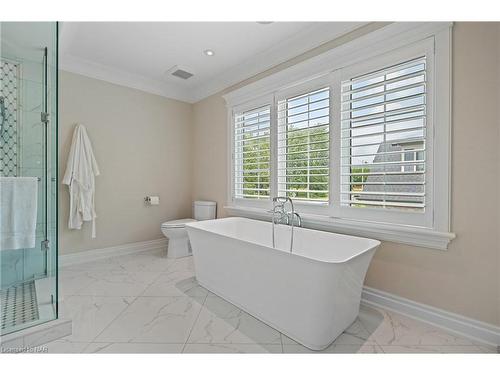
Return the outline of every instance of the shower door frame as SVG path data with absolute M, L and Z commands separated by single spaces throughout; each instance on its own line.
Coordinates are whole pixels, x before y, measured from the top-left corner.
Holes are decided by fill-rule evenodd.
M 40 155 L 43 159 L 39 183 L 39 190 L 43 188 L 42 201 L 38 203 L 38 209 L 42 208 L 44 212 L 40 213 L 43 226 L 40 230 L 35 248 L 22 250 L 23 279 L 15 281 L 10 286 L 40 280 L 44 286 L 37 297 L 40 307 L 40 300 L 46 305 L 44 312 L 50 305 L 52 311 L 51 315 L 44 314 L 39 320 L 22 324 L 15 329 L 0 333 L 7 335 L 54 320 L 59 318 L 58 295 L 59 291 L 58 282 L 58 218 L 59 211 L 58 202 L 58 154 L 58 100 L 59 96 L 58 87 L 59 80 L 58 73 L 59 66 L 58 61 L 59 25 L 57 21 L 50 26 L 51 40 L 41 50 L 43 57 L 41 73 L 42 79 L 41 83 L 40 122 L 42 129 L 41 139 L 42 147 Z M 1 57 L 5 61 L 16 65 L 17 94 L 16 135 L 17 164 L 14 172 L 17 177 L 23 175 L 23 159 L 22 145 L 24 134 L 22 129 L 24 116 L 23 110 L 19 110 L 19 105 L 24 106 L 24 97 L 29 94 L 23 90 L 23 59 L 19 56 Z M 43 263 L 29 273 L 26 267 L 27 257 L 27 251 L 43 251 L 44 255 L 39 258 Z

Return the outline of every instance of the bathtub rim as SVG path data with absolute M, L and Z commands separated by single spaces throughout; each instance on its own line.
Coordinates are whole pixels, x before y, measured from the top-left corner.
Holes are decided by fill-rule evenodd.
M 315 232 L 328 233 L 338 236 L 367 240 L 375 243 L 371 246 L 368 246 L 363 250 L 340 261 L 318 259 L 287 251 L 280 250 L 266 245 L 253 242 L 224 234 L 220 233 L 202 227 L 208 222 L 221 221 L 228 221 L 232 219 L 241 219 L 247 221 L 266 223 L 270 223 L 263 220 L 249 219 L 249 218 L 234 216 L 236 217 L 229 217 L 189 223 L 185 224 L 188 234 L 190 229 L 198 230 L 204 232 L 239 241 L 256 246 L 262 247 L 271 250 L 301 258 L 305 260 L 321 263 L 330 264 L 343 264 L 370 251 L 376 251 L 381 244 L 381 242 L 377 240 L 368 238 L 342 234 L 333 232 L 330 232 L 307 228 L 300 228 L 302 229 Z

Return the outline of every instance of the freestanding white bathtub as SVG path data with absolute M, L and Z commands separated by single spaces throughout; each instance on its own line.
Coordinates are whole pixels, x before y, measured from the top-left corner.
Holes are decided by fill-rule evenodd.
M 206 288 L 310 349 L 321 350 L 327 347 L 348 327 L 352 324 L 358 315 L 362 288 L 367 269 L 380 241 L 295 227 L 293 254 L 289 252 L 290 226 L 276 225 L 276 249 L 272 248 L 272 223 L 236 217 L 186 224 L 193 252 L 196 276 L 199 283 Z

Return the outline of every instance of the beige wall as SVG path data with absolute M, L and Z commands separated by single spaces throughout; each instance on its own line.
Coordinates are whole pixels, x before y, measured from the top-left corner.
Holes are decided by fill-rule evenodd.
M 60 254 L 65 254 L 83 250 L 100 248 L 141 241 L 163 238 L 160 228 L 162 222 L 169 219 L 191 216 L 191 186 L 192 105 L 70 73 L 60 72 L 60 86 L 59 150 L 60 156 L 59 173 L 61 177 L 65 170 L 74 124 L 78 122 L 83 123 L 87 128 L 101 172 L 96 181 L 97 239 L 91 240 L 90 224 L 86 223 L 81 231 L 67 229 L 69 195 L 67 187 L 61 185 L 59 203 Z M 160 206 L 146 206 L 142 199 L 147 195 L 159 195 L 161 199 Z
M 500 216 L 500 178 L 499 73 L 499 25 L 495 23 L 456 23 L 453 34 L 453 95 L 452 230 L 458 235 L 446 252 L 391 243 L 383 243 L 369 268 L 366 283 L 370 286 L 420 302 L 494 324 L 500 324 L 500 251 L 499 243 Z M 219 93 L 194 104 L 193 165 L 193 199 L 216 199 L 220 208 L 224 205 L 227 197 L 226 185 L 227 147 L 225 102 Z M 479 204 L 479 197 L 487 199 Z M 224 212 L 220 209 L 219 216 L 225 216 Z M 265 73 L 247 82 L 263 77 Z
M 222 217 L 227 216 L 223 207 L 226 203 L 227 199 L 227 167 L 228 163 L 227 154 L 227 113 L 224 100 L 221 95 L 213 95 L 195 104 L 193 111 L 194 116 L 193 141 L 193 180 L 192 193 L 193 199 L 213 200 L 217 202 L 217 216 Z

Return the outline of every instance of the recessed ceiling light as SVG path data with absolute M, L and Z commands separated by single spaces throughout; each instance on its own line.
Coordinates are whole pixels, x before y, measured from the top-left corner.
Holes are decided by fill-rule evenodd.
M 215 54 L 215 52 L 213 50 L 209 49 L 208 49 L 204 51 L 204 54 L 208 56 L 214 56 Z
M 267 25 L 272 23 L 275 21 L 257 21 L 258 24 Z

